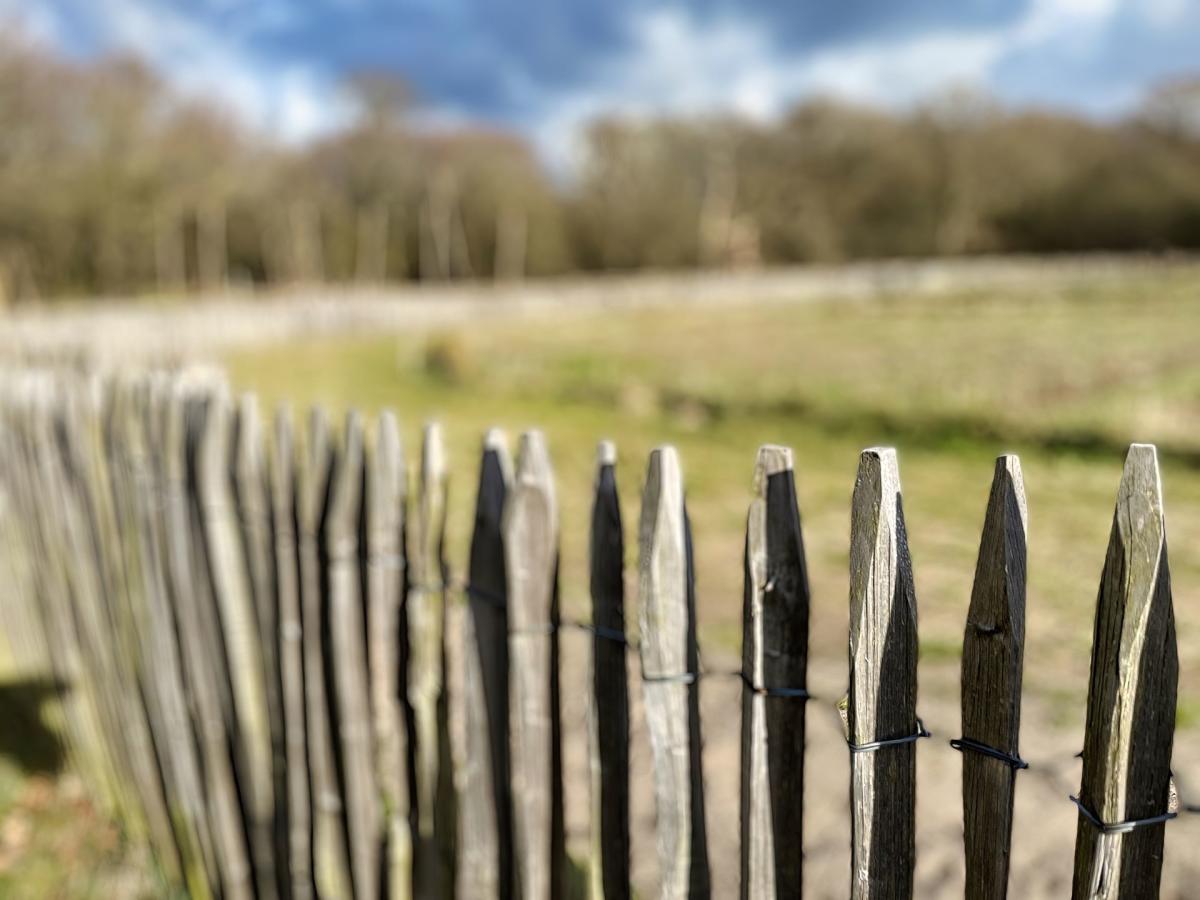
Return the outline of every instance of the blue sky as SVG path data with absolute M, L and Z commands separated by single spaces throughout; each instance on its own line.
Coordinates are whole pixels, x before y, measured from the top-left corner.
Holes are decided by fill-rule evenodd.
M 486 121 L 522 130 L 552 159 L 569 159 L 580 124 L 598 113 L 690 113 L 730 109 L 755 118 L 770 118 L 799 97 L 818 92 L 901 106 L 949 85 L 982 87 L 1011 102 L 1063 105 L 1101 116 L 1127 110 L 1156 78 L 1200 68 L 1200 0 L 695 0 L 687 3 L 668 0 L 0 0 L 0 22 L 19 18 L 34 36 L 79 57 L 117 50 L 134 51 L 183 90 L 214 99 L 248 121 L 287 140 L 300 141 L 336 127 L 354 114 L 340 83 L 347 73 L 364 68 L 391 68 L 412 81 L 432 122 Z

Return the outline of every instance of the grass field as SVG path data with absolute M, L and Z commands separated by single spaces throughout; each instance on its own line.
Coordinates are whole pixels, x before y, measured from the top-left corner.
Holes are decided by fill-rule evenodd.
M 617 440 L 632 599 L 638 498 L 648 451 L 660 442 L 681 449 L 695 538 L 700 641 L 708 660 L 731 661 L 740 647 L 742 534 L 756 447 L 767 441 L 793 446 L 813 594 L 812 650 L 819 697 L 844 690 L 849 502 L 859 450 L 882 442 L 898 447 L 920 615 L 922 705 L 956 724 L 958 659 L 981 522 L 996 454 L 1021 453 L 1030 508 L 1030 573 L 1025 685 L 1028 696 L 1062 732 L 1060 745 L 1075 748 L 1082 725 L 1096 594 L 1125 447 L 1131 440 L 1157 442 L 1162 458 L 1181 662 L 1180 742 L 1194 746 L 1200 710 L 1200 273 L 1194 268 L 1139 268 L 1033 290 L 998 289 L 809 303 L 743 301 L 724 307 L 560 310 L 540 317 L 491 318 L 392 333 L 310 338 L 226 352 L 222 359 L 236 388 L 256 390 L 265 411 L 284 401 L 300 412 L 313 402 L 335 411 L 392 407 L 401 415 L 410 459 L 415 459 L 423 421 L 443 421 L 452 460 L 449 557 L 457 574 L 466 564 L 480 437 L 487 426 L 502 425 L 512 437 L 531 425 L 546 431 L 557 474 L 562 526 L 564 606 L 571 617 L 587 616 L 586 544 L 594 450 L 598 438 Z M 63 755 L 39 692 L 10 674 L 0 679 L 0 712 L 12 737 L 0 740 L 0 897 L 159 897 L 142 859 L 88 803 L 77 781 L 60 771 Z
M 1200 278 L 1191 272 L 1144 272 L 1019 295 L 1004 291 L 808 305 L 768 305 L 570 314 L 391 336 L 313 340 L 236 354 L 227 360 L 234 385 L 258 391 L 266 408 L 280 401 L 399 411 L 414 457 L 422 421 L 438 417 L 446 426 L 453 464 L 450 561 L 462 569 L 473 501 L 479 437 L 488 425 L 546 430 L 556 468 L 562 512 L 563 602 L 574 614 L 586 614 L 586 537 L 594 444 L 605 436 L 618 441 L 630 571 L 636 566 L 633 539 L 646 454 L 655 444 L 671 442 L 681 450 L 695 535 L 701 641 L 712 652 L 736 652 L 740 642 L 742 534 L 755 450 L 763 442 L 787 443 L 796 450 L 798 488 L 812 581 L 814 653 L 845 657 L 849 501 L 859 449 L 883 442 L 898 446 L 921 618 L 923 689 L 956 691 L 956 662 L 994 456 L 1007 450 L 1022 454 L 1031 517 L 1027 690 L 1059 701 L 1065 721 L 1082 720 L 1094 603 L 1125 447 L 1132 440 L 1158 442 L 1163 455 L 1182 665 L 1184 722 L 1196 721 L 1200 659 L 1200 552 L 1200 440 Z

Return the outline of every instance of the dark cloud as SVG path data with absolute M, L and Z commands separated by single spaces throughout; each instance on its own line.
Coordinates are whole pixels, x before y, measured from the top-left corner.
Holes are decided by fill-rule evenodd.
M 975 28 L 1003 23 L 1021 16 L 1028 0 L 873 0 L 744 0 L 696 0 L 686 4 L 656 0 L 327 0 L 266 0 L 280 10 L 269 29 L 247 28 L 245 4 L 216 0 L 139 0 L 144 5 L 158 5 L 241 42 L 247 51 L 272 64 L 317 63 L 330 77 L 366 67 L 391 69 L 407 77 L 430 103 L 489 118 L 526 118 L 543 96 L 588 85 L 600 66 L 619 59 L 637 39 L 630 25 L 640 16 L 660 10 L 684 11 L 697 22 L 738 20 L 755 23 L 775 41 L 778 52 L 800 54 L 842 43 L 900 37 L 935 29 Z

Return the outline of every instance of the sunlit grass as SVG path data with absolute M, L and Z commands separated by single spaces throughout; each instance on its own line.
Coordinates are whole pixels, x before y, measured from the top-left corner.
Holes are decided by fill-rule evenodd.
M 235 386 L 257 390 L 267 408 L 282 400 L 372 411 L 388 405 L 400 413 L 412 453 L 423 421 L 436 416 L 446 425 L 453 469 L 450 555 L 458 570 L 465 562 L 480 435 L 488 425 L 546 430 L 558 477 L 562 524 L 564 606 L 574 615 L 587 615 L 586 539 L 595 442 L 607 436 L 617 440 L 630 575 L 635 563 L 637 496 L 647 452 L 658 443 L 676 443 L 682 455 L 695 534 L 701 640 L 718 652 L 736 651 L 740 637 L 742 532 L 755 449 L 764 441 L 795 447 L 798 488 L 812 579 L 814 654 L 845 655 L 848 503 L 860 448 L 880 442 L 898 446 L 921 615 L 921 644 L 951 662 L 961 635 L 994 456 L 1003 451 L 1021 452 L 1030 504 L 1029 685 L 1084 695 L 1093 609 L 1125 444 L 1134 439 L 1162 444 L 1170 533 L 1181 537 L 1200 533 L 1200 353 L 1200 283 L 1193 274 L 1143 272 L 1081 287 L 805 305 L 565 313 L 543 320 L 493 321 L 401 335 L 312 340 L 235 354 L 227 360 Z M 1171 563 L 1177 598 L 1191 596 L 1200 577 L 1200 558 L 1183 539 Z M 1200 662 L 1200 610 L 1176 601 L 1183 665 Z M 949 680 L 957 667 L 937 665 Z

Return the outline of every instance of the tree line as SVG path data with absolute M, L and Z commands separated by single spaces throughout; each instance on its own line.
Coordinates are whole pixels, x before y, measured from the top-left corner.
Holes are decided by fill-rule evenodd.
M 300 146 L 289 146 L 238 123 L 210 104 L 181 96 L 137 60 L 121 56 L 74 62 L 12 34 L 0 43 L 0 303 L 69 296 L 212 290 L 228 284 L 371 283 L 469 278 L 488 279 L 649 268 L 745 267 L 864 258 L 995 253 L 1196 249 L 1200 246 L 1200 79 L 1178 79 L 1155 88 L 1134 112 L 1106 122 L 1060 111 L 1009 108 L 975 92 L 948 92 L 907 110 L 886 110 L 825 98 L 804 99 L 777 121 L 756 123 L 730 116 L 596 119 L 584 131 L 579 166 L 566 176 L 552 174 L 520 136 L 477 126 L 435 131 L 415 125 L 405 86 L 387 75 L 365 74 L 352 80 L 361 114 L 346 128 Z

